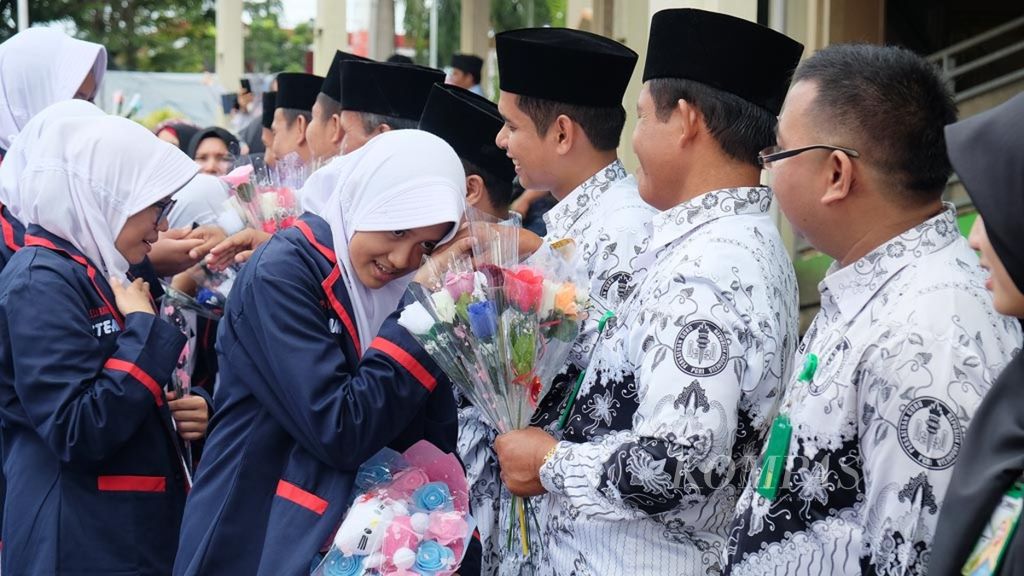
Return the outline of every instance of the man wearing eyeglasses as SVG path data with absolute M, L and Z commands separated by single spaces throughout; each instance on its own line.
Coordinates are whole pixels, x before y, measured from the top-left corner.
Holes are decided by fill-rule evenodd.
M 940 200 L 951 170 L 944 146 L 943 127 L 956 119 L 955 107 L 943 81 L 927 62 L 903 48 L 840 44 L 821 50 L 798 67 L 779 121 L 776 146 L 760 154 L 783 212 L 799 233 L 835 261 L 820 284 L 821 308 L 797 350 L 794 375 L 789 381 L 766 446 L 739 501 L 728 542 L 726 575 L 835 574 L 924 574 L 927 566 L 932 536 L 962 440 L 982 396 L 1022 341 L 1016 322 L 995 314 L 978 259 L 959 232 L 955 209 Z
M 554 442 L 539 469 L 539 482 L 548 493 L 542 574 L 658 575 L 719 573 L 729 520 L 786 375 L 796 345 L 798 308 L 794 270 L 770 213 L 771 191 L 761 185 L 756 152 L 772 142 L 776 118 L 803 46 L 780 33 L 731 16 L 689 9 L 659 11 L 653 17 L 633 142 L 641 166 L 637 174 L 640 197 L 657 209 L 645 251 L 632 264 L 648 270 L 602 337 L 569 412 L 561 442 Z M 502 462 L 502 476 L 514 493 L 531 494 L 521 470 Z

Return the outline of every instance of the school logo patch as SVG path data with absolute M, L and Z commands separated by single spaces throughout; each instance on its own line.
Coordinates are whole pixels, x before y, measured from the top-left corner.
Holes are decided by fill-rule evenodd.
M 961 448 L 964 434 L 962 426 L 951 408 L 940 400 L 930 397 L 921 397 L 911 402 L 904 410 L 899 420 L 898 431 L 900 444 L 905 453 L 912 459 L 928 469 L 939 470 L 949 468 L 955 463 Z
M 610 294 L 616 297 L 620 303 L 629 296 L 632 291 L 630 284 L 632 277 L 630 273 L 623 271 L 619 271 L 608 277 L 602 285 L 599 294 L 601 298 L 606 300 Z
M 702 320 L 687 323 L 677 335 L 673 349 L 675 362 L 681 371 L 689 375 L 701 377 L 714 375 L 720 373 L 725 368 L 728 358 L 727 341 L 724 331 L 712 322 Z

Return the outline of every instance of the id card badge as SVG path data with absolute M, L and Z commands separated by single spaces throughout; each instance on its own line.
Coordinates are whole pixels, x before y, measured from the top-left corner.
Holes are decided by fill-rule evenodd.
M 1012 540 L 1024 507 L 1024 480 L 1018 480 L 1005 494 L 990 518 L 961 572 L 965 576 L 987 576 L 997 574 L 1006 550 Z
M 762 463 L 761 472 L 757 484 L 757 492 L 767 500 L 772 501 L 776 498 L 785 470 L 792 433 L 792 428 L 789 418 L 786 414 L 780 414 L 773 420 Z

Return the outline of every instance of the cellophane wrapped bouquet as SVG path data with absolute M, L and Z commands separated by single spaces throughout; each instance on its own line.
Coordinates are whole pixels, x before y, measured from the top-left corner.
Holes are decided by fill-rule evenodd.
M 471 235 L 477 240 L 472 254 L 448 260 L 443 264 L 429 260 L 425 265 L 434 267 L 431 285 L 411 284 L 417 302 L 406 307 L 399 321 L 433 358 L 470 402 L 477 407 L 499 434 L 529 426 L 531 416 L 565 362 L 579 331 L 588 293 L 570 244 L 557 251 L 546 247 L 521 264 L 518 252 L 519 221 L 514 220 L 498 224 L 470 222 Z M 539 553 L 539 524 L 531 501 L 513 496 L 510 507 L 501 513 L 509 518 L 505 546 L 523 559 Z
M 292 225 L 301 213 L 301 209 L 296 192 L 304 183 L 310 172 L 309 167 L 302 163 L 297 154 L 290 154 L 271 166 L 265 163 L 261 155 L 244 156 L 233 171 L 222 178 L 231 188 L 232 192 L 226 207 L 237 213 L 249 227 L 271 234 Z
M 327 553 L 311 572 L 313 576 L 447 576 L 457 572 L 475 528 L 469 508 L 468 488 L 465 474 L 457 457 L 443 452 L 425 439 L 401 453 L 385 448 L 359 468 L 355 482 L 357 493 Z

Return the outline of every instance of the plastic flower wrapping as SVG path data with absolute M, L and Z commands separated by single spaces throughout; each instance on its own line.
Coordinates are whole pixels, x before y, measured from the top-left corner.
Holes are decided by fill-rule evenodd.
M 456 456 L 444 452 L 424 439 L 400 454 L 387 447 L 358 468 L 355 485 L 357 493 L 325 556 L 312 570 L 312 576 L 446 576 L 457 572 L 475 528 L 470 512 L 467 481 L 462 467 Z
M 416 301 L 405 309 L 398 322 L 410 332 L 451 379 L 459 391 L 476 407 L 499 433 L 527 427 L 539 402 L 564 364 L 578 334 L 588 293 L 570 244 L 561 250 L 545 248 L 520 264 L 517 248 L 519 228 L 518 219 L 496 224 L 470 222 L 471 234 L 477 241 L 473 253 L 444 263 L 428 262 L 435 280 L 429 285 L 411 284 Z M 535 535 L 540 531 L 531 502 L 513 496 L 510 510 L 501 512 L 509 518 L 506 546 L 522 552 L 522 558 L 538 552 Z
M 165 293 L 160 302 L 160 317 L 175 327 L 188 338 L 172 373 L 170 388 L 181 398 L 190 394 L 191 388 L 191 381 L 197 349 L 197 321 L 198 317 L 219 318 L 223 311 L 223 306 L 218 310 L 211 310 L 193 298 L 165 284 L 163 288 Z M 186 468 L 191 472 L 192 455 L 190 442 L 186 442 Z

